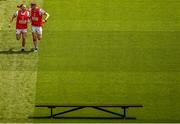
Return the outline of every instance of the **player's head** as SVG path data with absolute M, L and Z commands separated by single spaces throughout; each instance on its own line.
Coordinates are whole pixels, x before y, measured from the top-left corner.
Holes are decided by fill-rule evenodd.
M 35 2 L 31 2 L 31 8 L 34 9 L 38 6 L 37 5 Z
M 24 4 L 19 4 L 21 5 L 16 6 L 23 11 L 27 10 L 26 9 L 26 5 Z
M 20 9 L 21 7 L 22 11 L 26 11 L 26 5 L 25 4 L 21 4 Z

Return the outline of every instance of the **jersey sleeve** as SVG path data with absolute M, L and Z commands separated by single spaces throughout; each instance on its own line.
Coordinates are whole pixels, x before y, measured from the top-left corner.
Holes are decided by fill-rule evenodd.
M 45 15 L 46 13 L 46 11 L 42 9 L 40 9 L 40 15 Z
M 30 16 L 30 12 L 28 10 L 27 14 L 29 18 Z
M 18 16 L 18 12 L 17 10 L 14 14 L 15 18 L 16 17 Z
M 31 8 L 29 8 L 28 11 L 29 13 L 29 17 L 31 17 Z
M 30 8 L 27 10 L 30 12 L 33 10 Z

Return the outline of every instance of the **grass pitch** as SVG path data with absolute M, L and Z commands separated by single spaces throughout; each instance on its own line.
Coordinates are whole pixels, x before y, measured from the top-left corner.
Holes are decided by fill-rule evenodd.
M 142 103 L 145 107 L 142 109 L 132 109 L 127 113 L 138 118 L 136 121 L 109 120 L 54 120 L 54 122 L 180 122 L 180 117 L 179 91 L 180 85 L 179 83 L 180 79 L 180 55 L 179 42 L 180 38 L 179 33 L 179 25 L 178 21 L 180 16 L 179 8 L 180 4 L 179 0 L 90 0 L 51 0 L 44 0 L 43 8 L 49 12 L 51 16 L 50 20 L 44 27 L 44 37 L 40 45 L 40 52 L 38 56 L 37 72 L 37 84 L 35 80 L 36 86 L 36 99 L 36 103 L 125 103 Z M 85 115 L 86 112 L 88 115 L 105 116 L 103 113 L 94 112 L 93 110 L 75 112 L 73 115 Z M 48 111 L 35 109 L 35 115 L 43 115 Z M 6 36 L 7 42 L 11 42 L 12 36 Z M 34 57 L 37 59 L 34 54 L 24 56 L 29 58 Z M 37 122 L 52 122 L 52 120 L 40 120 Z M 7 61 L 11 61 L 12 55 L 10 55 Z M 7 86 L 5 82 L 0 85 Z M 11 68 L 7 66 L 7 71 Z M 7 43 L 15 46 L 16 44 Z M 19 89 L 19 85 L 15 88 Z M 6 35 L 10 33 L 5 32 Z
M 8 26 L 9 22 L 9 18 L 14 14 L 16 10 L 16 6 L 18 3 L 18 1 L 12 0 L 8 0 L 4 1 L 0 1 L 0 100 L 0 122 L 27 122 L 28 120 L 28 116 L 33 113 L 35 100 L 35 96 L 37 75 L 37 71 L 38 67 L 37 68 L 38 60 L 38 55 L 31 52 L 29 51 L 32 47 L 31 43 L 32 44 L 31 40 L 30 33 L 28 34 L 27 51 L 23 54 L 20 52 L 21 48 L 21 42 L 17 41 L 16 42 L 15 33 L 15 26 L 13 26 L 9 30 Z M 15 25 L 15 22 L 12 24 Z
M 179 89 L 180 87 L 178 83 L 180 81 L 179 74 L 180 69 L 179 58 L 180 53 L 179 44 L 179 28 L 177 19 L 180 14 L 179 8 L 180 2 L 176 0 L 90 0 L 60 0 L 52 1 L 44 0 L 44 8 L 52 15 L 44 30 L 44 39 L 41 45 L 41 51 L 39 55 L 37 91 L 36 102 L 39 103 L 142 103 L 145 107 L 139 110 L 130 110 L 128 114 L 137 116 L 139 122 L 171 122 L 169 121 L 178 122 L 180 114 L 178 109 L 180 106 L 178 97 L 180 93 Z M 96 115 L 104 115 L 101 113 L 95 113 L 89 109 L 89 114 Z M 74 114 L 84 115 L 85 111 L 80 111 Z M 102 122 L 117 122 L 117 120 L 105 120 Z M 95 122 L 98 120 L 85 120 L 82 122 Z M 73 123 L 78 120 L 72 120 Z

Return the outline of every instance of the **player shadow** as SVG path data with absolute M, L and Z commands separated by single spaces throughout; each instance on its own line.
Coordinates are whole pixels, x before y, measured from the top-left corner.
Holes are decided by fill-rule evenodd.
M 22 52 L 21 50 L 16 50 L 13 48 L 8 49 L 10 50 L 2 51 L 0 49 L 0 54 L 10 55 L 13 54 L 29 54 L 33 52 L 33 49 L 27 51 L 27 50 Z

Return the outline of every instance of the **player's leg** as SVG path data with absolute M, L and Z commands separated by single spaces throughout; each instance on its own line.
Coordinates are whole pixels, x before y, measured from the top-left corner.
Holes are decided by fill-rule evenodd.
M 42 38 L 42 27 L 33 27 L 33 37 L 34 47 L 34 51 L 37 52 L 38 50 L 38 40 L 41 40 Z
M 22 33 L 22 51 L 26 50 L 25 49 L 26 42 L 27 34 L 27 30 L 23 30 Z
M 37 38 L 36 27 L 32 26 L 32 39 L 33 37 L 34 50 L 38 49 L 38 44 L 37 43 L 38 39 Z
M 41 40 L 42 38 L 42 27 L 38 27 L 37 30 L 37 36 L 38 40 Z
M 37 47 L 35 50 L 36 53 L 38 50 L 38 44 L 39 42 L 42 38 L 42 27 L 37 27 L 36 30 L 36 34 L 38 41 L 36 42 L 37 44 L 36 43 Z
M 20 29 L 16 29 L 16 39 L 19 40 L 21 39 L 21 30 Z
M 38 41 L 36 32 L 32 32 L 33 42 L 34 46 L 34 50 L 38 49 L 38 44 L 37 43 Z

